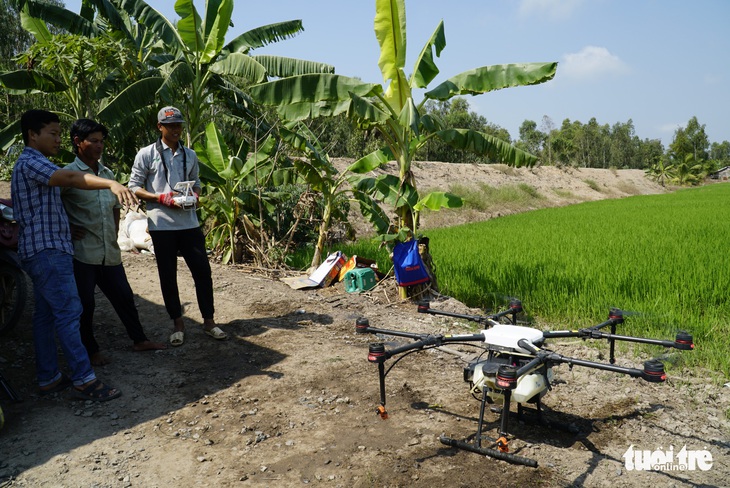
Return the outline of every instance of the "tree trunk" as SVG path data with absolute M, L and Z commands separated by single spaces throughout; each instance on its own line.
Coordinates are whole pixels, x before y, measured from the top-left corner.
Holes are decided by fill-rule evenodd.
M 315 247 L 314 254 L 311 265 L 311 269 L 315 269 L 321 264 L 322 252 L 325 244 L 331 221 L 332 209 L 332 204 L 325 204 L 322 221 L 320 225 L 318 239 Z

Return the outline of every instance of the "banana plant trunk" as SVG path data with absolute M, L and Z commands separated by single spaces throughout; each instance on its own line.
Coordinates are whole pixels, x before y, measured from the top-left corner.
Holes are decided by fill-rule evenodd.
M 322 253 L 330 226 L 332 215 L 332 206 L 328 201 L 324 208 L 322 221 L 319 228 L 319 236 L 315 247 L 314 254 L 311 265 L 312 269 L 316 269 L 321 264 L 322 258 Z
M 429 237 L 423 237 L 419 239 L 419 252 L 425 270 L 430 278 L 430 282 L 425 284 L 398 287 L 398 291 L 400 299 L 421 299 L 432 290 L 438 292 L 438 287 L 433 260 L 430 254 L 429 243 Z M 401 227 L 411 229 L 412 234 L 415 235 L 419 224 L 418 219 L 418 214 L 414 212 L 408 204 L 400 206 L 396 211 Z M 399 158 L 400 168 L 400 177 L 401 185 L 407 185 L 417 190 L 415 178 L 410 169 L 411 165 L 411 158 L 407 155 L 403 155 Z

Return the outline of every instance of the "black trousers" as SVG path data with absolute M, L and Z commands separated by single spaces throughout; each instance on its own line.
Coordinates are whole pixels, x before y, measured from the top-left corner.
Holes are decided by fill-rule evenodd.
M 191 229 L 149 232 L 153 242 L 162 294 L 166 309 L 172 320 L 182 317 L 182 311 L 177 280 L 177 260 L 178 252 L 183 257 L 191 273 L 195 286 L 197 300 L 203 319 L 212 319 L 214 315 L 214 303 L 211 270 L 206 251 L 204 235 L 199 227 Z
M 86 264 L 73 259 L 75 281 L 83 309 L 80 319 L 80 333 L 82 342 L 90 356 L 99 351 L 99 346 L 94 336 L 93 327 L 93 318 L 95 307 L 95 299 L 94 295 L 96 286 L 102 291 L 109 301 L 126 329 L 129 336 L 135 344 L 143 342 L 148 340 L 143 330 L 135 304 L 133 292 L 129 284 L 124 268 L 121 264 L 115 266 L 95 265 Z

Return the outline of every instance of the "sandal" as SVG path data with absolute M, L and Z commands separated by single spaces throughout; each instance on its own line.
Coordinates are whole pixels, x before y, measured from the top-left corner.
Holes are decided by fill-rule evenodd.
M 204 330 L 205 334 L 217 340 L 223 340 L 227 339 L 228 336 L 223 330 L 216 326 L 209 330 L 205 329 Z
M 45 396 L 64 391 L 72 385 L 72 381 L 69 377 L 64 374 L 62 374 L 60 379 L 55 383 L 44 387 L 40 387 L 39 392 L 40 396 Z
M 103 384 L 100 380 L 96 379 L 81 389 L 74 387 L 74 396 L 79 399 L 102 402 L 108 401 L 119 397 L 122 393 L 121 391 Z
M 184 332 L 182 331 L 177 331 L 172 334 L 171 335 L 169 339 L 170 343 L 173 347 L 177 347 L 183 345 L 184 341 Z

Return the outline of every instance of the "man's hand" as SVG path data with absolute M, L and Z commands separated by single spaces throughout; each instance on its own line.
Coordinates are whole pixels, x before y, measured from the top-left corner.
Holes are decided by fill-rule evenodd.
M 125 186 L 113 180 L 110 190 L 116 195 L 118 199 L 120 204 L 129 208 L 133 206 L 138 205 L 138 200 L 134 194 Z
M 178 206 L 174 200 L 175 192 L 170 192 L 168 193 L 163 193 L 158 195 L 158 203 L 165 206 L 170 207 L 176 207 Z

